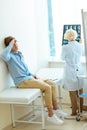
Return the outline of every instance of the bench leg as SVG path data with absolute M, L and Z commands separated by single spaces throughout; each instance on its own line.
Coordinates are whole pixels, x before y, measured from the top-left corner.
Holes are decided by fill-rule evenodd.
M 43 130 L 47 129 L 45 127 L 45 119 L 44 106 L 44 100 L 42 90 L 41 93 L 41 105 L 42 117 L 42 130 Z
M 34 100 L 32 103 L 32 108 L 33 116 L 35 116 L 35 111 L 34 108 L 35 110 L 34 105 Z
M 11 112 L 12 116 L 11 114 L 12 119 L 13 127 L 15 127 L 15 113 L 14 106 L 15 105 L 11 104 Z
M 61 98 L 62 100 L 61 92 L 61 88 L 60 87 L 62 86 L 58 85 L 58 91 L 59 99 L 59 103 L 60 109 L 62 109 L 62 105 Z

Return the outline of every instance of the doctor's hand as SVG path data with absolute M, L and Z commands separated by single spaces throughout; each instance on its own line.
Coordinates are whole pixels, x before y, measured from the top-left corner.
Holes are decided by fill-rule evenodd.
M 82 39 L 80 39 L 79 42 L 81 44 L 83 44 Z

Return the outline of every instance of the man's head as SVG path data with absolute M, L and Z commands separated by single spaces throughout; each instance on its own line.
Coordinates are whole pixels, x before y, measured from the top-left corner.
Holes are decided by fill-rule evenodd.
M 10 36 L 9 36 L 4 39 L 4 43 L 6 47 L 10 44 L 13 44 L 13 47 L 11 51 L 16 52 L 18 51 L 18 46 L 17 41 L 14 37 Z
M 64 35 L 64 39 L 65 39 L 69 41 L 74 41 L 77 37 L 77 32 L 76 31 L 72 29 L 68 29 L 65 33 Z
M 7 47 L 12 40 L 16 38 L 13 38 L 15 37 L 9 36 L 5 38 L 4 41 L 5 46 Z

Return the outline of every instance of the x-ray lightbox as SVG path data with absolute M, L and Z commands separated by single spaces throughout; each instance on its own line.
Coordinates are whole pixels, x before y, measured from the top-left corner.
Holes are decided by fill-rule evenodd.
M 81 25 L 79 24 L 73 24 L 71 25 L 64 25 L 63 28 L 63 34 L 62 41 L 62 45 L 64 45 L 68 44 L 68 40 L 66 40 L 64 39 L 64 35 L 66 31 L 66 30 L 71 29 L 76 30 L 78 35 L 76 39 L 78 42 L 80 40 L 81 36 Z

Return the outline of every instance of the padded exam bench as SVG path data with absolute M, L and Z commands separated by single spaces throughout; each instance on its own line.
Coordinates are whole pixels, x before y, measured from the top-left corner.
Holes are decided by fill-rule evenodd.
M 5 104 L 11 104 L 11 108 L 12 116 L 13 127 L 15 127 L 15 123 L 17 122 L 32 123 L 42 124 L 42 129 L 45 129 L 45 125 L 44 110 L 44 106 L 43 97 L 42 93 L 40 89 L 20 89 L 15 87 L 11 87 L 11 88 L 4 89 L 4 90 L 0 92 L 0 103 Z M 40 95 L 41 97 L 41 103 L 42 117 L 42 121 L 39 121 L 41 122 L 31 120 L 31 119 L 27 121 L 23 120 L 20 120 L 16 119 L 15 115 L 16 113 L 14 112 L 16 112 L 14 108 L 16 108 L 13 106 L 18 105 L 28 105 L 30 104 L 38 98 Z M 33 109 L 34 111 L 34 107 L 32 107 Z

